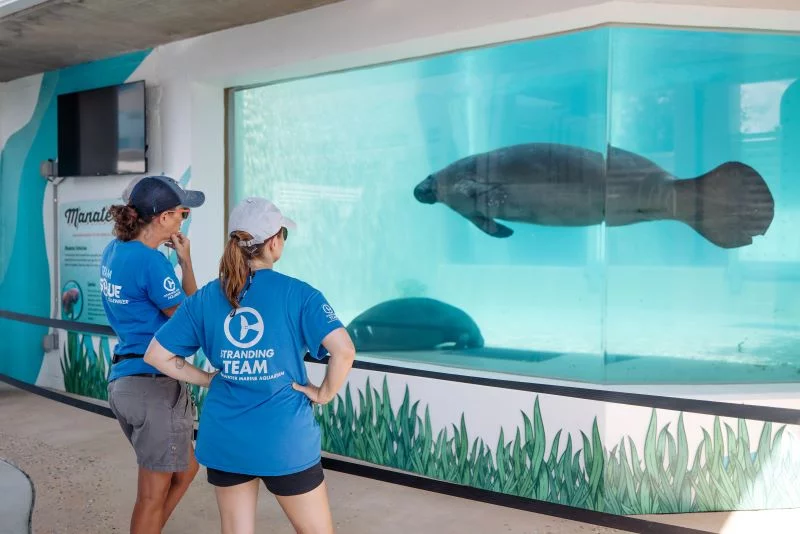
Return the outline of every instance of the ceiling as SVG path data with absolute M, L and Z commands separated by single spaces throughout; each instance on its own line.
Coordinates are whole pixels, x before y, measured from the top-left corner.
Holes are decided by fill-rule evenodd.
M 0 82 L 129 52 L 150 48 L 167 43 L 299 12 L 344 0 L 0 0 Z M 758 7 L 762 9 L 800 10 L 800 0 L 628 0 L 643 4 L 685 4 L 721 7 Z M 561 0 L 533 0 L 537 10 L 557 11 Z M 604 0 L 587 0 L 587 4 L 598 4 Z
M 170 42 L 281 16 L 337 2 L 342 0 L 46 0 L 0 0 L 0 82 L 120 54 L 149 48 Z

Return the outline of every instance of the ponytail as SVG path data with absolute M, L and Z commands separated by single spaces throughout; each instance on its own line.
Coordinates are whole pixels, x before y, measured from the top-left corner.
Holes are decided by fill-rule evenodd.
M 250 270 L 249 262 L 251 258 L 259 257 L 263 251 L 265 243 L 246 247 L 241 246 L 239 242 L 251 240 L 252 236 L 244 231 L 237 231 L 232 233 L 227 243 L 220 263 L 219 276 L 224 294 L 234 310 L 238 308 L 240 295 L 245 286 Z
M 128 205 L 112 205 L 109 211 L 115 222 L 113 233 L 119 239 L 126 242 L 135 239 L 141 231 L 150 221 L 142 218 L 132 206 Z

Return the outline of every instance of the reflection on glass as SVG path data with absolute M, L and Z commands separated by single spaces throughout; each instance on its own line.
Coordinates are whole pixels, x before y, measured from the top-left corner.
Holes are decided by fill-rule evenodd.
M 794 181 L 800 158 L 785 144 L 800 137 L 800 101 L 795 80 L 800 72 L 800 49 L 793 37 L 615 27 L 468 51 L 238 91 L 235 104 L 235 202 L 248 195 L 268 196 L 301 224 L 277 268 L 324 290 L 365 356 L 596 382 L 679 382 L 800 380 L 796 267 L 800 250 L 795 213 L 800 194 Z
M 621 28 L 612 30 L 610 142 L 649 159 L 674 178 L 676 220 L 664 220 L 626 228 L 607 228 L 608 259 L 606 377 L 609 382 L 736 382 L 795 381 L 800 379 L 800 331 L 798 327 L 798 233 L 797 155 L 791 165 L 782 154 L 782 137 L 800 117 L 800 108 L 786 109 L 781 106 L 788 89 L 800 73 L 799 38 L 786 36 Z
M 118 115 L 117 120 L 118 142 L 118 173 L 146 173 L 146 162 L 145 158 L 146 146 L 145 99 L 145 84 L 140 82 L 117 86 Z

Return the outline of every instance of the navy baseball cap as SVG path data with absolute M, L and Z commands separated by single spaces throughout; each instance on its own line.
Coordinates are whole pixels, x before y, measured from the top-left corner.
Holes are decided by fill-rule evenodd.
M 151 176 L 140 179 L 129 193 L 128 202 L 143 216 L 152 216 L 179 206 L 194 208 L 201 206 L 205 200 L 205 195 L 202 191 L 185 190 L 172 178 L 165 176 Z

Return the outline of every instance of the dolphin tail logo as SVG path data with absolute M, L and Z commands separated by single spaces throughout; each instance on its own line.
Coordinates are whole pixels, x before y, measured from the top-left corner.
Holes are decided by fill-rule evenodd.
M 709 241 L 722 248 L 733 248 L 751 244 L 754 236 L 764 235 L 771 224 L 774 216 L 774 202 L 771 192 L 761 175 L 748 165 L 738 162 L 727 162 L 694 179 L 676 181 L 675 186 L 677 191 L 678 218 L 691 227 Z
M 263 332 L 263 325 L 258 323 L 254 325 L 249 325 L 246 320 L 244 316 L 240 316 L 240 340 L 244 339 L 247 333 L 251 330 L 258 332 Z

